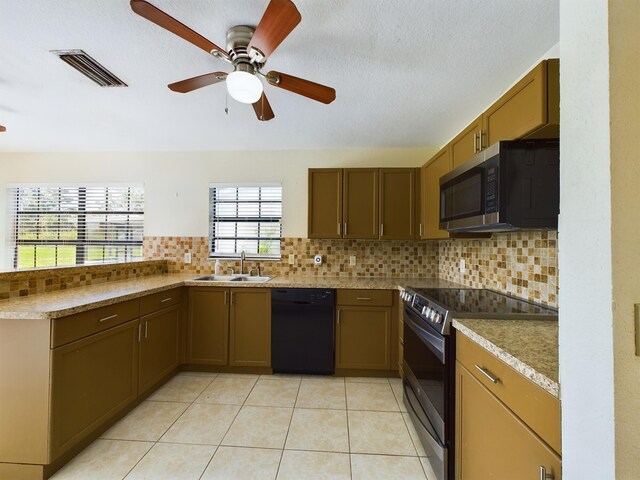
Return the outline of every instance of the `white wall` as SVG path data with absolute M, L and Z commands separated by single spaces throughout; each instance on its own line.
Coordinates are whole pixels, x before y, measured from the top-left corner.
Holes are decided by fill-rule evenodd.
M 208 185 L 213 182 L 281 182 L 283 186 L 283 235 L 289 237 L 307 237 L 307 169 L 311 167 L 357 167 L 372 166 L 411 167 L 420 166 L 435 152 L 435 148 L 417 149 L 374 149 L 282 151 L 214 152 L 141 152 L 45 153 L 0 153 L 0 239 L 6 238 L 6 183 L 141 182 L 145 184 L 145 234 L 151 236 L 206 236 L 208 225 Z M 5 253 L 0 260 L 0 271 L 10 265 Z
M 559 300 L 560 378 L 562 407 L 563 479 L 615 479 L 615 470 L 612 301 L 611 180 L 610 169 L 608 10 L 607 0 L 560 0 L 561 174 L 561 199 L 559 229 Z

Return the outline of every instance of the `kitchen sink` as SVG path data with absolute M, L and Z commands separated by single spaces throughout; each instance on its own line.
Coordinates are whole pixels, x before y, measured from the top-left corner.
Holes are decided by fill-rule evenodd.
M 191 279 L 194 281 L 227 282 L 239 282 L 262 283 L 267 282 L 273 278 L 273 276 L 260 276 L 238 275 L 210 275 Z

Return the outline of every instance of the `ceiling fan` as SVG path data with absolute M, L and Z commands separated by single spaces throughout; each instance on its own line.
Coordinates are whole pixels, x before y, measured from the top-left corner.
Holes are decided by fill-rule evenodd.
M 208 53 L 233 65 L 233 72 L 229 73 L 220 71 L 206 74 L 173 83 L 167 86 L 174 92 L 185 93 L 216 83 L 225 82 L 230 96 L 239 102 L 252 104 L 257 117 L 260 121 L 269 121 L 275 116 L 265 94 L 261 78 L 269 84 L 326 104 L 335 100 L 336 94 L 333 88 L 275 71 L 270 71 L 266 74 L 261 71 L 270 55 L 301 21 L 301 15 L 291 0 L 271 0 L 257 27 L 241 25 L 232 27 L 226 32 L 227 50 L 223 49 L 148 2 L 144 0 L 131 0 L 130 4 L 133 11 L 139 15 L 195 45 Z

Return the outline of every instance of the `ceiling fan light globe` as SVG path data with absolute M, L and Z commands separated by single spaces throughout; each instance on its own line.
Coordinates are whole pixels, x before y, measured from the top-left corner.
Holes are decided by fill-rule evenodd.
M 240 103 L 253 104 L 259 100 L 263 92 L 263 85 L 259 78 L 251 73 L 240 71 L 234 71 L 229 74 L 226 79 L 227 90 L 230 96 Z

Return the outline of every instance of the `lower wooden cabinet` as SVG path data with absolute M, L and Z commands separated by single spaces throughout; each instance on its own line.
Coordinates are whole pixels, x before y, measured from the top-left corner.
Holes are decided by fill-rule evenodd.
M 392 311 L 391 307 L 343 306 L 338 306 L 336 318 L 336 368 L 353 369 L 364 369 L 387 370 L 391 369 L 391 353 L 390 355 Z
M 202 288 L 194 287 L 189 289 L 188 328 L 187 339 L 187 363 L 217 365 L 227 365 L 228 361 L 229 303 L 229 288 Z
M 51 418 L 50 458 L 55 459 L 107 420 L 136 399 L 138 382 L 138 319 L 51 350 Z
M 140 330 L 139 335 L 140 339 L 139 364 L 139 394 L 145 393 L 179 366 L 180 360 L 179 340 L 180 336 L 181 305 L 177 304 L 140 318 Z
M 457 361 L 456 370 L 456 476 L 458 480 L 515 479 L 536 479 L 543 478 L 540 467 L 544 467 L 548 475 L 555 480 L 561 480 L 561 458 L 508 408 L 470 373 L 461 363 Z
M 271 290 L 264 288 L 231 288 L 230 293 L 231 304 L 230 309 L 229 352 L 229 365 L 236 366 L 269 367 L 271 363 Z

